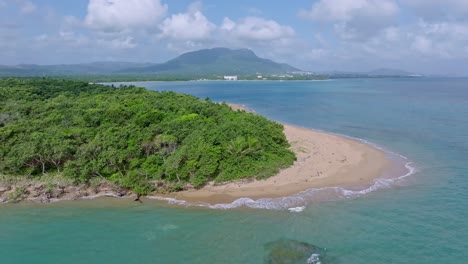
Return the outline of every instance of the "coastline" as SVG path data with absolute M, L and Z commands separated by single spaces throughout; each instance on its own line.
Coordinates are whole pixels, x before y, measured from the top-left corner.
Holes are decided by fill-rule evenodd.
M 167 200 L 175 199 L 191 204 L 214 204 L 231 203 L 240 198 L 256 199 L 285 197 L 311 189 L 316 189 L 332 187 L 345 187 L 349 188 L 367 186 L 373 182 L 391 168 L 391 163 L 384 151 L 357 140 L 320 131 L 284 124 L 285 134 L 291 145 L 291 150 L 295 152 L 297 159 L 293 165 L 282 170 L 276 175 L 263 180 L 248 179 L 225 183 L 216 183 L 212 182 L 200 189 L 191 189 L 183 191 L 164 194 L 158 193 L 151 193 L 147 197 Z M 8 186 L 0 182 L 0 203 L 23 201 L 28 201 L 45 203 L 72 200 L 85 200 L 103 197 L 111 197 L 133 199 L 137 196 L 128 189 L 121 188 L 110 182 L 104 181 L 94 184 L 72 186 L 62 182 L 42 182 L 32 181 Z M 236 104 L 228 104 L 233 110 L 253 111 L 242 105 Z
M 206 203 L 210 204 L 231 203 L 240 198 L 248 198 L 253 199 L 286 197 L 313 188 L 317 189 L 331 187 L 359 187 L 371 184 L 391 167 L 391 163 L 387 158 L 385 152 L 362 142 L 341 136 L 285 124 L 284 125 L 284 132 L 291 145 L 291 149 L 295 152 L 297 159 L 291 167 L 283 169 L 276 175 L 264 180 L 241 180 L 234 182 L 217 184 L 212 182 L 203 188 L 196 190 L 189 190 L 161 195 L 160 197 L 185 201 L 191 203 Z M 243 105 L 233 104 L 227 104 L 234 110 L 252 111 Z

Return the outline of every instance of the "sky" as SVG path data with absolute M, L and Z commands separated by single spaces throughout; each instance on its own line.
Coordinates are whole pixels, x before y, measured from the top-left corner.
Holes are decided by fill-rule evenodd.
M 289 0 L 238 0 L 234 1 L 212 0 L 0 0 L 0 65 L 33 64 L 65 64 L 103 61 L 163 62 L 184 52 L 213 47 L 250 48 L 259 56 L 290 64 L 304 70 L 317 71 L 366 71 L 381 68 L 395 68 L 417 73 L 432 74 L 468 75 L 468 0 Z

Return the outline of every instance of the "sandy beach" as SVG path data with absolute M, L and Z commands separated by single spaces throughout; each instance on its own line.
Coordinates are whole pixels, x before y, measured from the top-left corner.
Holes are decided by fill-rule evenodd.
M 293 166 L 282 170 L 276 175 L 264 180 L 246 180 L 220 184 L 211 183 L 201 189 L 184 191 L 170 194 L 163 196 L 191 202 L 224 203 L 229 203 L 239 198 L 245 197 L 254 198 L 268 198 L 283 197 L 313 188 L 344 186 L 349 187 L 366 185 L 372 183 L 374 179 L 379 178 L 390 165 L 384 152 L 371 146 L 358 141 L 335 135 L 313 130 L 284 124 L 284 132 L 291 145 L 291 149 L 295 152 L 297 159 Z M 235 110 L 251 111 L 241 105 L 229 104 Z

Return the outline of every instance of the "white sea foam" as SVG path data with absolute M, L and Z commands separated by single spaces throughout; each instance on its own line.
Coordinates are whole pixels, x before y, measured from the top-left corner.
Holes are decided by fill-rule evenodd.
M 298 207 L 293 207 L 287 209 L 291 212 L 302 212 L 305 208 L 305 206 L 302 206 Z
M 313 254 L 308 258 L 306 263 L 309 264 L 321 264 L 320 257 L 320 255 L 315 253 Z

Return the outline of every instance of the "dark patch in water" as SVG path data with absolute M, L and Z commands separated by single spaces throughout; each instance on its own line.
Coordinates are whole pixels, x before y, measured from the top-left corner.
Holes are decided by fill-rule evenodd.
M 264 263 L 267 264 L 326 264 L 323 259 L 324 255 L 324 250 L 316 246 L 307 243 L 294 240 L 285 239 L 281 239 L 276 241 L 265 244 L 266 254 Z

